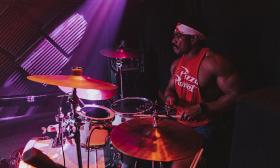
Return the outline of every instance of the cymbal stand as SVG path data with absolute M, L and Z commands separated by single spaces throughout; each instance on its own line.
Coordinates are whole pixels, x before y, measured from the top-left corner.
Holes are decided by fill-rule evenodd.
M 158 113 L 156 109 L 153 111 L 152 117 L 153 115 L 153 128 L 157 128 L 158 124 L 158 120 L 157 122 L 158 118 Z
M 59 128 L 58 126 L 58 131 L 56 136 L 53 141 L 52 146 L 52 147 L 56 148 L 54 147 L 59 147 L 63 145 L 63 130 L 62 126 L 64 121 L 64 113 L 63 115 L 61 105 L 58 110 L 58 112 L 55 117 L 56 123 L 57 121 Z
M 58 124 L 58 131 L 56 136 L 53 141 L 52 146 L 53 148 L 60 147 L 60 145 L 63 149 L 64 139 L 64 125 L 63 125 L 65 121 L 65 117 L 63 112 L 62 111 L 62 104 L 65 99 L 65 97 L 69 98 L 69 94 L 64 94 L 62 95 L 56 96 L 60 98 L 59 107 L 56 115 L 55 116 L 55 120 Z
M 164 168 L 162 162 L 159 162 L 159 168 Z M 155 168 L 155 165 L 156 161 L 152 161 L 152 168 Z
M 81 154 L 80 137 L 80 128 L 81 122 L 79 118 L 78 119 L 78 115 L 77 112 L 76 112 L 79 101 L 79 99 L 77 95 L 77 91 L 75 87 L 73 90 L 72 97 L 70 101 L 72 106 L 73 116 L 74 116 L 75 124 L 74 124 L 76 129 L 75 132 L 74 138 L 76 145 L 77 156 L 78 160 L 78 164 L 79 168 L 82 168 L 82 159 Z
M 122 69 L 123 63 L 122 59 L 118 59 L 116 60 L 117 72 L 119 72 L 120 84 L 120 90 L 121 88 L 120 93 L 120 97 L 123 98 L 123 84 Z
M 153 115 L 153 127 L 155 130 L 158 126 L 158 111 L 155 109 L 153 112 L 152 117 Z M 155 168 L 155 161 L 152 161 L 152 168 Z M 163 167 L 161 162 L 159 162 L 160 166 L 160 168 L 162 168 Z

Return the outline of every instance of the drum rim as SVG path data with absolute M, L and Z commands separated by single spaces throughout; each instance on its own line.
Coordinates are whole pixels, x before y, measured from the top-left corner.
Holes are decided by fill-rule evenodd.
M 89 119 L 95 121 L 104 121 L 113 120 L 115 116 L 114 112 L 111 109 L 101 105 L 93 104 L 86 104 L 88 105 L 84 105 L 82 108 L 81 107 L 79 111 L 77 111 L 77 114 L 87 119 Z M 86 107 L 95 107 L 100 108 L 104 110 L 109 113 L 109 116 L 105 118 L 96 118 L 87 116 L 83 113 L 82 109 Z
M 110 107 L 116 114 L 125 116 L 129 116 L 137 114 L 141 114 L 152 109 L 153 107 L 153 103 L 150 99 L 143 97 L 124 97 L 126 98 L 122 98 L 117 100 L 113 102 L 112 103 Z M 151 106 L 148 108 L 142 111 L 138 111 L 134 113 L 127 113 L 114 110 L 112 106 L 117 103 L 122 101 L 124 100 L 143 100 L 148 102 L 151 103 Z

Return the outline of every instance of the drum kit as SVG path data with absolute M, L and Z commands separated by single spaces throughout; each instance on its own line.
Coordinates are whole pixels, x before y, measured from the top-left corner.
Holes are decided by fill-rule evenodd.
M 140 97 L 123 97 L 122 84 L 122 78 L 120 84 L 121 88 L 120 95 L 121 98 L 111 103 L 110 107 L 94 104 L 79 106 L 79 98 L 91 100 L 108 100 L 116 96 L 118 87 L 114 84 L 99 80 L 83 75 L 83 68 L 72 68 L 72 75 L 35 75 L 26 77 L 32 81 L 57 86 L 63 91 L 67 93 L 72 92 L 69 99 L 71 104 L 71 113 L 63 114 L 60 110 L 56 116 L 57 125 L 57 137 L 53 140 L 52 148 L 45 152 L 43 148 L 39 148 L 52 159 L 63 164 L 61 160 L 55 160 L 54 156 L 61 155 L 61 150 L 56 150 L 60 147 L 65 150 L 65 155 L 63 152 L 64 167 L 77 167 L 81 168 L 86 166 L 91 167 L 117 167 L 114 163 L 121 164 L 121 156 L 126 155 L 134 158 L 151 161 L 153 168 L 156 162 L 169 162 L 193 157 L 202 146 L 202 139 L 189 127 L 167 117 L 162 117 L 154 107 L 155 103 L 146 98 Z M 104 56 L 117 59 L 121 63 L 123 59 L 129 59 L 137 56 L 133 53 L 121 49 L 116 50 L 102 50 L 101 52 Z M 110 164 L 104 163 L 100 166 L 100 161 L 104 162 L 104 154 L 97 154 L 98 149 L 103 149 L 109 145 L 109 148 L 113 150 L 110 160 Z M 91 163 L 89 154 L 92 150 L 96 150 L 95 161 Z M 25 163 L 21 161 L 22 167 L 26 167 Z M 121 79 L 121 65 L 119 67 L 120 75 Z M 69 146 L 76 146 L 70 150 Z M 71 151 L 67 157 L 67 150 Z M 31 147 L 25 147 L 25 151 Z M 65 157 L 69 158 L 65 162 Z

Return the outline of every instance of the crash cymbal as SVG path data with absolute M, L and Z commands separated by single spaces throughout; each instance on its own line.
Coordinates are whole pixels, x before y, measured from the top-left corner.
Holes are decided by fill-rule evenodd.
M 113 84 L 98 80 L 94 79 L 90 77 L 78 75 L 34 75 L 32 76 L 28 76 L 27 78 L 32 81 L 46 84 L 58 86 L 68 87 L 73 88 L 88 89 L 92 89 L 104 91 L 115 91 L 117 88 L 117 86 Z
M 194 156 L 197 150 L 202 147 L 202 140 L 198 134 L 194 132 L 192 128 L 179 123 L 179 122 L 167 119 L 159 119 L 157 128 L 153 128 L 153 118 L 151 117 L 149 118 L 138 118 L 130 120 L 119 125 L 114 128 L 113 129 L 110 136 L 113 146 L 121 152 L 129 156 L 141 159 L 155 161 L 171 161 L 190 158 Z
M 138 55 L 134 52 L 121 48 L 119 49 L 104 49 L 100 51 L 101 54 L 105 56 L 110 58 L 121 59 L 129 59 L 136 58 Z

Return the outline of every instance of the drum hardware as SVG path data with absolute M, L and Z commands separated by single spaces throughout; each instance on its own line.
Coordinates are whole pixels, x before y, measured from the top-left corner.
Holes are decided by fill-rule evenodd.
M 75 133 L 74 125 L 74 121 L 70 112 L 67 113 L 67 115 L 64 115 L 64 113 L 62 111 L 61 105 L 58 109 L 58 113 L 55 116 L 55 121 L 58 123 L 53 125 L 49 125 L 46 127 L 42 127 L 42 134 L 45 135 L 45 134 L 54 132 L 55 133 L 55 137 L 52 137 L 52 148 L 63 147 L 63 143 L 64 145 L 66 140 L 69 140 L 74 137 L 74 131 Z
M 138 57 L 137 58 L 129 59 L 122 59 L 122 71 L 125 72 L 133 71 L 144 72 L 144 64 L 142 60 L 144 58 Z M 118 72 L 117 61 L 118 60 L 120 59 L 110 59 L 109 61 L 110 67 L 112 70 L 112 72 L 116 73 Z
M 89 149 L 93 148 L 94 149 L 102 147 L 106 144 L 106 139 L 109 135 L 109 131 L 111 130 L 112 126 L 112 120 L 113 122 L 115 116 L 114 112 L 110 109 L 104 106 L 93 104 L 89 105 L 86 105 L 79 109 L 78 107 L 78 114 L 81 118 L 83 122 L 81 133 L 81 143 L 82 147 Z
M 96 100 L 106 100 L 111 98 L 116 95 L 117 86 L 113 84 L 102 81 L 89 77 L 81 75 L 33 75 L 26 77 L 30 80 L 36 82 L 52 85 L 64 87 L 71 88 L 71 91 L 66 92 L 69 93 L 73 94 L 73 88 L 76 88 L 76 95 L 79 96 L 78 94 L 80 89 L 91 90 L 97 91 L 96 92 L 98 96 L 99 94 L 99 97 L 94 97 L 99 99 Z
M 157 110 L 154 110 L 152 115 L 153 119 L 153 128 L 157 128 L 158 126 L 157 122 L 158 118 L 158 115 Z
M 62 130 L 64 138 L 66 138 L 69 142 L 71 138 L 74 138 L 75 130 L 75 125 L 74 127 L 75 121 L 73 118 L 72 112 L 68 112 L 67 115 L 66 117 L 65 115 L 62 125 Z M 65 142 L 65 141 L 66 140 L 62 141 Z
M 38 149 L 48 156 L 50 158 L 55 162 L 60 164 L 63 165 L 63 159 L 62 152 L 61 148 L 53 148 L 51 147 L 52 141 L 51 139 L 44 140 L 40 139 L 36 139 L 32 138 L 26 144 L 24 148 L 23 153 L 29 149 L 33 147 Z M 77 168 L 78 166 L 78 161 L 76 155 L 76 145 L 73 143 L 66 141 L 64 145 L 65 161 L 66 163 L 65 167 L 70 168 Z M 109 165 L 109 160 L 105 160 L 107 161 L 105 162 L 104 154 L 104 150 L 102 149 L 97 149 L 98 157 L 98 167 L 101 168 L 105 168 L 105 165 Z M 95 168 L 95 163 L 96 165 L 95 158 L 95 151 L 90 151 L 90 159 L 91 157 L 90 164 L 90 168 Z M 85 168 L 87 165 L 87 158 L 86 160 L 87 154 L 87 150 L 83 149 L 81 150 L 83 159 L 82 158 L 83 167 Z M 22 157 L 20 163 L 21 164 L 17 167 L 24 168 L 33 168 L 32 166 L 28 165 L 22 161 Z
M 79 168 L 82 168 L 81 145 L 80 147 L 80 133 L 81 119 L 80 119 L 78 114 L 77 113 L 77 109 L 79 101 L 79 99 L 77 95 L 77 88 L 86 89 L 94 89 L 99 91 L 101 98 L 109 98 L 113 97 L 116 91 L 117 87 L 116 85 L 109 83 L 101 81 L 88 77 L 82 75 L 84 70 L 80 67 L 75 67 L 77 68 L 72 68 L 72 75 L 40 75 L 28 76 L 27 78 L 32 81 L 46 84 L 58 86 L 69 87 L 73 88 L 72 95 L 70 101 L 72 109 L 72 116 L 71 116 L 74 121 L 75 130 L 74 131 L 74 140 L 75 140 L 78 163 Z
M 71 104 L 72 106 L 71 105 L 73 112 L 73 116 L 74 116 L 73 118 L 75 122 L 74 124 L 75 128 L 74 141 L 75 139 L 76 147 L 78 161 L 78 164 L 79 168 L 82 168 L 82 158 L 81 154 L 80 137 L 80 129 L 81 121 L 78 117 L 77 112 L 76 114 L 76 109 L 78 105 L 78 98 L 76 92 L 76 88 L 73 89 L 72 99 L 70 99 Z
M 122 40 L 120 44 L 117 49 L 104 49 L 100 51 L 101 54 L 111 59 L 115 64 L 115 69 L 113 65 L 112 67 L 112 61 L 111 63 L 111 67 L 115 72 L 119 74 L 120 88 L 120 98 L 124 98 L 123 89 L 123 71 L 124 63 L 126 60 L 130 60 L 130 61 L 139 57 L 139 54 L 135 53 L 137 52 L 129 51 L 130 50 L 126 49 L 125 42 Z
M 91 138 L 94 131 L 95 130 L 99 129 L 101 130 L 105 128 L 102 126 L 96 126 L 98 127 L 94 127 L 90 132 L 89 136 L 88 136 L 86 144 L 88 145 L 86 145 L 87 151 L 87 167 L 89 168 L 89 163 L 90 159 L 89 154 L 91 150 L 95 150 L 95 163 L 98 163 L 98 159 L 97 148 L 98 150 L 101 146 L 105 146 L 107 141 L 108 141 L 108 136 L 106 136 L 105 140 L 105 144 L 103 145 L 99 145 L 91 146 L 90 143 Z M 97 167 L 95 168 L 98 168 L 98 164 L 94 165 Z
M 100 51 L 100 54 L 109 58 L 118 59 L 131 59 L 136 58 L 140 55 L 134 51 L 132 51 L 126 48 L 125 42 L 122 40 L 120 45 L 116 48 L 118 49 L 104 49 Z
M 117 59 L 116 66 L 117 64 L 117 69 L 119 73 L 120 81 L 120 86 L 121 90 L 120 93 L 120 97 L 123 98 L 123 84 L 122 69 L 122 65 L 123 63 L 121 59 Z
M 63 108 L 59 107 L 58 113 L 55 117 L 56 122 L 58 123 L 58 130 L 56 136 L 53 141 L 52 146 L 53 147 L 59 147 L 63 146 L 63 131 L 62 127 L 64 120 L 64 114 L 62 113 L 62 109 Z
M 95 163 L 99 162 L 97 157 L 97 150 L 104 147 L 108 143 L 109 131 L 113 128 L 111 123 L 114 118 L 114 114 L 112 110 L 100 105 L 90 104 L 83 107 L 77 107 L 77 112 L 82 122 L 80 130 L 81 134 L 81 147 L 87 150 L 88 160 L 89 163 L 89 154 L 92 150 L 95 154 Z M 63 137 L 68 139 L 63 139 L 63 144 L 65 144 L 66 140 L 70 140 L 73 138 L 75 130 L 74 123 L 74 119 L 73 121 L 71 114 L 73 114 L 69 112 L 64 117 L 63 113 L 59 115 L 62 111 L 60 107 L 56 116 L 56 121 L 63 121 L 61 126 L 62 128 Z M 54 125 L 49 125 L 46 131 L 51 132 L 59 132 L 59 128 L 58 124 Z M 86 130 L 86 124 L 90 128 L 88 133 Z M 94 130 L 100 130 L 102 134 L 94 132 Z M 109 164 L 113 166 L 113 160 L 112 163 L 107 163 L 110 168 Z M 52 145 L 52 147 L 59 147 L 59 145 L 55 146 Z M 102 140 L 102 137 L 105 137 L 104 140 Z M 100 140 L 95 141 L 96 138 Z M 104 110 L 103 112 L 99 110 Z M 61 135 L 60 133 L 56 135 Z M 90 139 L 93 140 L 94 141 L 90 141 Z M 107 132 L 103 131 L 106 130 Z
M 121 165 L 121 153 L 112 148 L 111 146 L 110 150 L 113 151 L 112 162 L 108 166 L 112 167 L 116 167 L 119 168 Z
M 111 123 L 114 118 L 114 113 L 110 109 L 103 106 L 94 104 L 89 104 L 91 105 L 85 105 L 82 107 L 77 107 L 77 113 L 82 123 L 81 122 L 80 135 L 81 147 L 86 149 L 87 150 L 88 160 L 88 166 L 89 164 L 89 155 L 90 151 L 95 150 L 95 163 L 99 162 L 98 161 L 97 150 L 105 146 L 108 140 L 107 139 L 109 135 L 108 131 L 112 128 Z M 65 132 L 69 135 L 71 135 L 71 131 L 73 134 L 73 128 L 75 128 L 73 125 L 74 123 L 70 116 L 73 113 L 68 113 L 69 117 L 65 117 L 64 126 L 65 127 L 67 131 Z M 97 132 L 93 131 L 97 130 Z M 102 139 L 104 136 L 104 140 Z M 71 139 L 71 136 L 67 136 L 70 137 Z
M 114 125 L 118 125 L 135 117 L 137 117 L 137 115 L 140 115 L 152 110 L 153 106 L 153 102 L 150 100 L 146 98 L 142 97 L 125 97 L 127 98 L 119 99 L 117 100 L 112 103 L 110 108 L 115 112 L 115 119 L 112 124 Z
M 113 146 L 117 149 L 122 153 L 126 155 L 140 159 L 152 161 L 152 166 L 154 166 L 155 162 L 168 162 L 192 157 L 196 152 L 202 145 L 202 140 L 200 136 L 190 127 L 182 124 L 176 121 L 170 120 L 165 118 L 161 118 L 155 114 L 153 117 L 145 118 L 135 118 L 119 125 L 115 127 L 112 131 L 110 135 Z
M 193 127 L 198 127 L 207 125 L 210 122 L 208 118 L 207 120 L 207 115 L 201 115 L 193 120 L 185 119 L 184 118 L 189 115 L 185 113 L 183 117 L 182 114 L 177 114 L 177 108 L 182 108 L 180 107 L 175 106 L 177 105 L 172 106 L 166 105 L 157 105 L 155 102 L 154 107 L 158 109 L 159 113 L 160 114 L 162 114 L 166 115 L 161 117 L 168 117 L 169 119 L 176 120 L 181 123 L 188 126 Z M 144 115 L 143 117 L 145 117 Z
M 105 146 L 108 142 L 109 133 L 108 133 L 112 126 L 111 127 L 111 123 L 114 118 L 114 114 L 112 110 L 103 106 L 93 104 L 91 105 L 86 105 L 83 107 L 77 112 L 82 118 L 85 123 L 84 122 L 82 133 L 86 135 L 81 135 L 81 147 L 82 147 L 86 148 L 88 152 L 87 164 L 89 167 L 89 153 L 91 150 L 95 150 L 95 162 L 98 163 L 97 150 L 98 149 Z M 89 132 L 88 134 L 87 129 L 87 127 Z M 82 136 L 86 136 L 86 138 L 84 137 Z M 95 134 L 94 136 L 92 135 Z M 96 167 L 98 166 L 97 164 Z

